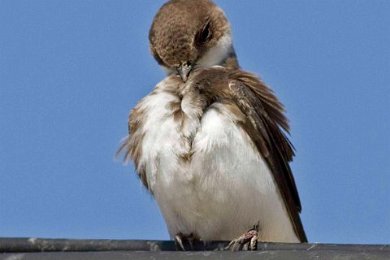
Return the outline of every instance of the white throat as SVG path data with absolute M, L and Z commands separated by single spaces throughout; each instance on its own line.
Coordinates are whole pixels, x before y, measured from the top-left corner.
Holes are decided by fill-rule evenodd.
M 224 61 L 232 51 L 232 38 L 230 33 L 227 33 L 219 39 L 216 45 L 208 50 L 203 56 L 203 57 L 198 60 L 197 65 L 201 66 L 202 67 L 210 67 L 216 65 L 220 65 L 222 61 Z

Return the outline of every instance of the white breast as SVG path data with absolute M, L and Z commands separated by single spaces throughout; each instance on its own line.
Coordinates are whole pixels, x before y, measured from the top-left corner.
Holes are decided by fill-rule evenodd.
M 163 90 L 145 98 L 140 105 L 148 111 L 144 128 L 145 135 L 143 140 L 141 160 L 145 166 L 149 185 L 162 212 L 172 237 L 178 233 L 189 234 L 194 233 L 203 240 L 230 240 L 236 238 L 256 224 L 260 224 L 260 239 L 265 241 L 298 242 L 291 223 L 276 185 L 269 169 L 255 148 L 245 131 L 237 125 L 227 109 L 223 104 L 215 103 L 208 108 L 200 120 L 193 120 L 184 136 L 182 128 L 173 118 L 168 104 L 173 101 L 177 102 L 179 98 L 171 93 L 163 91 L 164 81 L 158 85 Z M 191 160 L 187 162 L 180 160 L 177 155 L 193 151 Z M 186 145 L 184 138 L 189 134 L 194 136 L 192 146 Z M 191 114 L 191 107 L 182 102 L 183 110 Z

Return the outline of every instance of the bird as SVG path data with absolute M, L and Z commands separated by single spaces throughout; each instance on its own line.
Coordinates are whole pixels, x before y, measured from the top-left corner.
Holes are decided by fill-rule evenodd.
M 294 147 L 289 140 L 289 123 L 285 115 L 285 109 L 274 93 L 259 77 L 240 68 L 232 40 L 231 26 L 223 10 L 210 0 L 169 0 L 159 9 L 153 20 L 149 33 L 150 50 L 154 58 L 166 73 L 166 77 L 130 111 L 128 123 L 128 136 L 124 138 L 118 152 L 122 153 L 125 161 L 133 161 L 141 181 L 157 202 L 164 218 L 171 238 L 184 250 L 184 241 L 200 240 L 205 241 L 222 240 L 231 241 L 227 247 L 234 250 L 247 249 L 256 250 L 257 241 L 297 243 L 308 242 L 300 216 L 301 203 L 290 165 L 295 153 Z

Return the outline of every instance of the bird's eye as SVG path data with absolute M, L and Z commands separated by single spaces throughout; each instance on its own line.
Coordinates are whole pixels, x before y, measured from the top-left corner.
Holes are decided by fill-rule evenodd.
M 198 46 L 204 45 L 206 43 L 211 40 L 212 34 L 210 26 L 211 28 L 211 23 L 209 20 L 197 34 L 195 38 L 195 41 Z

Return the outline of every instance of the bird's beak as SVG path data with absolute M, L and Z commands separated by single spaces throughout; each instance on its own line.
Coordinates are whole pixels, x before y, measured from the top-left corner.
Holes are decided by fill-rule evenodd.
M 188 76 L 192 69 L 192 65 L 188 64 L 189 63 L 184 63 L 178 67 L 177 70 L 178 73 L 183 81 L 184 82 L 186 82 L 188 78 Z

